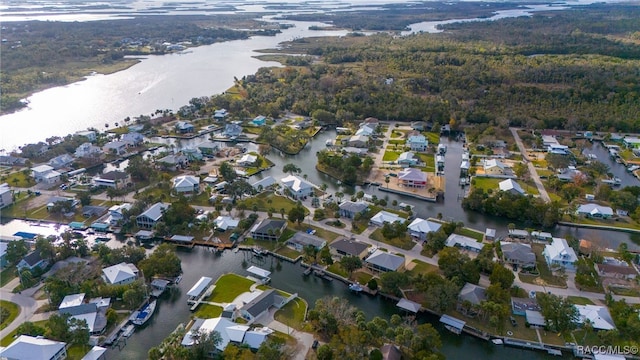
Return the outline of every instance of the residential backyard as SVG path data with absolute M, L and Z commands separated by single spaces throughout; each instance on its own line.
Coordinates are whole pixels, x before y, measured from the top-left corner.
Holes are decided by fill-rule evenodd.
M 306 317 L 307 305 L 305 301 L 300 298 L 296 298 L 288 303 L 281 309 L 276 312 L 274 318 L 278 321 L 288 326 L 290 326 L 298 330 L 304 331 L 304 322 Z
M 216 281 L 216 286 L 212 294 L 207 301 L 222 303 L 229 303 L 242 293 L 250 291 L 250 286 L 254 284 L 254 282 L 247 278 L 234 274 L 225 274 Z
M 565 288 L 567 287 L 566 280 L 564 277 L 554 275 L 548 266 L 542 252 L 544 248 L 544 244 L 531 244 L 532 249 L 536 255 L 536 269 L 539 273 L 539 275 L 531 274 L 517 273 L 521 281 L 537 285 L 550 286 Z

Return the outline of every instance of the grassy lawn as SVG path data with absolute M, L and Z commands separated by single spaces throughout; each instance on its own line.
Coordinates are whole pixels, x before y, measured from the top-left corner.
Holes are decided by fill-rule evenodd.
M 293 225 L 289 222 L 289 228 L 294 229 L 300 231 L 305 231 L 308 229 L 313 229 L 316 231 L 314 235 L 326 240 L 330 242 L 338 238 L 340 235 L 331 231 L 311 225 L 302 223 L 301 225 L 295 224 Z
M 558 276 L 554 276 L 549 268 L 546 263 L 546 261 L 542 255 L 542 251 L 544 248 L 544 244 L 532 244 L 532 249 L 536 255 L 537 269 L 541 275 L 535 276 L 526 274 L 518 273 L 518 275 L 521 281 L 533 284 L 540 285 L 546 285 L 559 287 L 566 288 L 566 280 Z
M 223 310 L 223 308 L 219 306 L 207 304 L 201 304 L 198 308 L 195 314 L 196 317 L 204 319 L 215 318 L 220 316 Z
M 405 250 L 409 250 L 413 248 L 415 244 L 406 233 L 403 237 L 399 237 L 391 239 L 385 239 L 382 233 L 382 229 L 378 227 L 370 236 L 370 238 L 377 241 L 401 248 Z
M 0 300 L 0 307 L 9 311 L 9 315 L 7 318 L 3 319 L 3 321 L 0 325 L 0 330 L 6 328 L 20 313 L 20 309 L 18 305 L 14 303 L 4 300 Z
M 307 310 L 307 305 L 302 299 L 296 298 L 290 302 L 281 309 L 276 312 L 274 318 L 282 323 L 292 327 L 299 330 L 302 330 L 306 312 Z
M 277 250 L 276 253 L 280 254 L 293 260 L 297 259 L 298 257 L 302 255 L 301 253 L 289 247 L 285 246 Z
M 342 267 L 339 262 L 335 262 L 326 269 L 331 272 L 346 278 L 348 277 L 348 273 Z
M 10 186 L 27 188 L 35 185 L 36 183 L 34 179 L 29 176 L 29 172 L 26 174 L 21 171 L 14 172 L 6 176 L 6 179 L 2 180 L 10 185 Z
M 406 272 L 410 275 L 414 276 L 418 274 L 426 274 L 430 272 L 434 272 L 439 273 L 439 269 L 437 266 L 430 264 L 424 262 L 420 260 L 414 260 L 411 262 L 415 264 L 415 265 L 412 270 Z
M 81 360 L 88 352 L 91 348 L 91 346 L 74 345 L 70 345 L 67 349 L 67 359 L 72 360 Z
M 435 157 L 431 154 L 418 153 L 417 156 L 421 161 L 425 163 L 425 167 L 422 168 L 423 171 L 431 172 L 435 172 Z
M 385 150 L 382 161 L 396 161 L 399 157 L 399 155 L 403 152 L 401 151 L 397 151 Z
M 619 219 L 615 220 L 609 219 L 593 219 L 581 217 L 577 217 L 572 218 L 568 215 L 564 215 L 562 220 L 582 224 L 605 226 L 624 228 L 636 229 L 640 228 L 640 224 L 636 222 L 632 221 L 628 221 Z
M 234 274 L 225 274 L 216 281 L 216 286 L 211 297 L 207 301 L 222 303 L 227 303 L 232 301 L 241 294 L 249 291 L 250 287 L 254 282 L 244 277 Z
M 589 299 L 584 297 L 576 296 L 568 296 L 567 299 L 576 305 L 594 305 L 594 303 Z
M 0 287 L 4 287 L 9 282 L 17 277 L 17 268 L 14 266 L 3 269 L 0 273 Z
M 17 334 L 17 329 L 15 329 L 0 340 L 0 346 L 5 347 L 11 344 L 16 336 Z M 42 321 L 38 321 L 32 322 L 35 324 L 39 326 L 43 327 L 47 324 L 48 320 L 40 320 Z
M 483 239 L 484 234 L 478 231 L 468 228 L 464 227 L 466 228 L 456 229 L 454 232 L 457 234 L 469 237 L 475 239 L 480 243 Z
M 363 271 L 355 271 L 352 276 L 354 280 L 361 284 L 366 284 L 374 277 L 371 274 Z
M 498 190 L 499 186 L 500 179 L 481 177 L 474 177 L 472 181 L 472 185 L 474 189 L 483 189 L 486 194 L 490 188 L 494 192 Z
M 615 294 L 618 295 L 625 296 L 640 297 L 640 291 L 634 288 L 626 288 L 613 286 L 609 286 L 609 290 Z
M 549 170 L 537 169 L 536 170 L 537 173 L 540 177 L 545 178 L 546 178 L 554 174 L 554 172 Z
M 275 250 L 277 246 L 278 247 L 281 244 L 275 241 L 265 240 L 261 240 L 249 238 L 245 238 L 245 240 L 241 243 L 244 245 L 251 246 L 255 245 L 271 251 Z
M 258 211 L 266 211 L 270 208 L 276 209 L 275 214 L 280 214 L 280 209 L 285 208 L 285 217 L 289 210 L 296 206 L 296 202 L 287 198 L 277 195 L 272 192 L 264 192 L 254 197 L 248 198 L 242 201 L 247 207 L 247 209 L 253 209 L 253 205 L 256 204 L 258 208 Z
M 438 133 L 430 132 L 426 132 L 428 133 L 422 133 L 426 136 L 429 143 L 437 146 L 437 145 L 439 142 L 440 137 Z
M 533 182 L 529 183 L 527 183 L 521 180 L 517 180 L 517 182 L 521 187 L 527 194 L 535 195 L 539 195 L 539 192 L 537 188 Z

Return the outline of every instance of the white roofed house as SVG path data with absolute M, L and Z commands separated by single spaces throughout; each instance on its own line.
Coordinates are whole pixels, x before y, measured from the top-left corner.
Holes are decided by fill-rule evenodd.
M 368 126 L 362 126 L 356 131 L 355 135 L 358 136 L 368 136 L 366 137 L 373 135 L 375 132 L 375 128 Z
M 396 161 L 398 165 L 399 164 L 405 166 L 413 166 L 417 164 L 418 160 L 413 152 L 405 152 L 401 153 Z
M 4 184 L 0 184 L 0 209 L 1 209 L 13 203 L 13 194 L 8 184 L 6 183 L 2 183 Z
M 102 148 L 104 153 L 111 154 L 120 155 L 126 153 L 126 151 L 130 143 L 126 141 L 111 141 L 103 146 Z
M 15 360 L 61 360 L 66 359 L 67 355 L 66 348 L 67 344 L 63 342 L 55 341 L 40 337 L 34 337 L 27 335 L 20 335 L 19 337 L 6 347 L 0 349 L 0 359 Z
M 405 219 L 396 214 L 385 211 L 381 211 L 376 214 L 370 219 L 370 224 L 378 226 L 382 226 L 386 223 L 390 223 L 397 222 L 404 223 Z
M 48 165 L 52 166 L 55 170 L 69 166 L 73 163 L 74 159 L 71 155 L 67 154 L 62 154 L 60 155 L 55 157 L 49 160 Z
M 237 161 L 238 166 L 249 167 L 255 166 L 254 165 L 258 159 L 259 158 L 255 155 L 249 154 L 244 154 L 241 159 Z
M 37 181 L 35 182 L 41 182 L 47 184 L 53 184 L 59 181 L 61 174 L 53 169 L 53 167 L 49 165 L 41 165 L 31 168 L 31 173 L 32 177 Z
M 236 323 L 224 317 L 204 319 L 196 318 L 189 332 L 186 333 L 182 340 L 181 345 L 187 347 L 193 346 L 196 342 L 196 337 L 194 336 L 197 332 L 204 333 L 210 333 L 214 331 L 220 335 L 220 341 L 216 344 L 215 348 L 210 351 L 210 356 L 217 352 L 222 352 L 231 343 L 239 344 L 244 344 L 248 346 L 252 349 L 258 349 L 261 345 L 274 330 L 267 328 L 255 328 L 250 330 L 249 326 Z
M 132 204 L 128 203 L 121 203 L 123 204 L 115 205 L 111 206 L 108 210 L 109 214 L 109 221 L 110 225 L 114 226 L 118 224 L 120 221 L 125 220 L 124 214 L 125 212 L 130 210 L 132 206 Z
M 499 190 L 501 191 L 508 192 L 515 195 L 525 195 L 525 191 L 522 188 L 515 180 L 511 179 L 507 179 L 505 180 L 500 182 L 499 185 Z
M 488 159 L 490 160 L 485 160 L 483 168 L 484 168 L 484 173 L 487 175 L 505 175 L 506 173 L 506 165 L 500 161 L 495 159 Z
M 352 147 L 360 148 L 364 148 L 368 146 L 369 141 L 369 137 L 364 135 L 355 135 L 351 137 L 350 137 L 348 141 L 348 145 Z
M 292 197 L 299 199 L 304 198 L 313 194 L 313 190 L 315 189 L 315 185 L 298 176 L 293 175 L 289 175 L 281 179 L 282 184 L 291 192 Z
M 420 188 L 425 188 L 427 185 L 427 174 L 416 168 L 406 168 L 399 172 L 398 173 L 398 185 L 403 187 Z
M 613 212 L 612 208 L 606 206 L 602 206 L 595 204 L 590 203 L 588 204 L 584 204 L 579 206 L 576 212 L 579 215 L 591 218 L 598 218 L 607 219 L 613 216 Z
M 88 142 L 86 142 L 77 147 L 74 154 L 76 158 L 81 158 L 96 157 L 102 154 L 102 149 Z
M 226 216 L 218 216 L 214 221 L 216 228 L 222 231 L 230 230 L 234 229 L 238 226 L 239 222 L 239 220 L 231 218 L 232 217 Z
M 268 176 L 264 178 L 257 181 L 250 185 L 257 191 L 261 191 L 266 189 L 276 184 L 276 180 L 272 177 Z
M 565 239 L 561 238 L 553 238 L 552 243 L 546 246 L 542 253 L 549 267 L 561 266 L 567 269 L 574 269 L 577 256 L 573 248 L 570 247 Z
M 480 253 L 485 244 L 477 241 L 472 238 L 454 233 L 449 236 L 446 241 L 445 245 L 448 247 L 457 247 L 461 249 Z
M 408 226 L 408 230 L 411 236 L 415 239 L 423 241 L 427 240 L 427 234 L 431 232 L 435 232 L 439 230 L 441 226 L 441 224 L 431 221 L 419 218 L 415 218 Z
M 416 131 L 411 133 L 410 133 L 407 140 L 407 143 L 412 151 L 425 152 L 428 146 L 428 141 L 425 136 Z
M 126 263 L 123 262 L 106 268 L 102 269 L 102 277 L 105 282 L 112 285 L 122 285 L 131 283 L 135 281 L 138 277 L 139 271 L 134 264 Z
M 588 320 L 593 328 L 597 330 L 612 330 L 616 328 L 615 324 L 607 308 L 603 306 L 591 305 L 574 305 L 577 310 L 579 314 L 578 323 L 583 324 Z
M 136 222 L 138 227 L 148 229 L 153 228 L 162 217 L 165 211 L 169 208 L 170 204 L 160 202 L 155 204 L 150 207 L 136 218 Z
M 181 194 L 195 194 L 199 193 L 200 189 L 200 180 L 198 177 L 190 175 L 183 175 L 175 177 L 172 181 L 173 185 L 172 186 L 173 190 Z

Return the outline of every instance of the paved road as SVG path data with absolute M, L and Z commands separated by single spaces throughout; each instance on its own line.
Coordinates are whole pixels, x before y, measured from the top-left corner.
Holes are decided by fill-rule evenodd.
M 297 341 L 296 347 L 291 358 L 295 360 L 305 360 L 314 340 L 313 334 L 299 331 L 274 319 L 274 315 L 277 309 L 271 308 L 268 313 L 265 314 L 258 318 L 256 322 L 260 323 L 274 330 L 290 335 L 296 339 Z
M 516 128 L 510 128 L 511 132 L 522 155 L 528 167 L 530 175 L 535 184 L 537 188 L 541 198 L 546 202 L 552 202 L 533 164 L 528 157 L 526 149 L 524 145 L 517 132 L 520 129 Z
M 14 320 L 14 321 L 5 328 L 0 331 L 0 338 L 2 338 L 17 328 L 23 322 L 32 320 L 36 310 L 44 303 L 46 303 L 46 300 L 42 301 L 36 301 L 33 296 L 33 295 L 39 287 L 28 289 L 20 293 L 12 293 L 12 291 L 19 283 L 19 279 L 16 278 L 0 289 L 0 299 L 12 302 L 16 304 L 20 307 L 20 313 Z

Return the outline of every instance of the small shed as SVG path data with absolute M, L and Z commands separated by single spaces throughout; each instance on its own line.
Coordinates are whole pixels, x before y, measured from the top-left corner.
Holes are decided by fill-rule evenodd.
M 526 322 L 532 327 L 538 327 L 542 328 L 547 325 L 543 315 L 539 311 L 529 310 L 525 310 L 525 312 Z
M 256 266 L 251 266 L 246 270 L 255 276 L 259 277 L 262 282 L 262 283 L 266 283 L 270 281 L 270 278 L 271 272 L 267 270 L 260 268 Z

